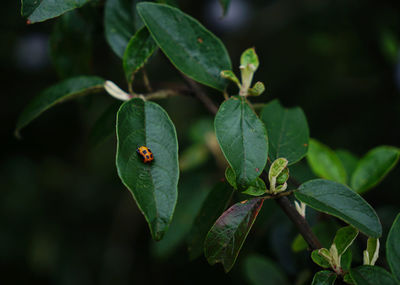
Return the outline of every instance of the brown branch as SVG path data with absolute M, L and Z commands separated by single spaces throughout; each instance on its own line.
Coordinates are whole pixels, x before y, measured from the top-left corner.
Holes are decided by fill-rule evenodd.
M 287 196 L 282 196 L 275 199 L 277 203 L 290 219 L 294 224 L 297 228 L 299 232 L 312 250 L 318 249 L 322 247 L 321 243 L 312 231 L 311 228 L 305 218 L 300 215 L 290 201 Z M 199 85 L 190 78 L 182 74 L 183 77 L 188 85 L 192 90 L 197 98 L 203 103 L 210 113 L 214 115 L 217 113 L 218 109 L 217 105 L 206 95 Z M 268 175 L 264 170 L 261 176 L 264 182 L 268 184 Z M 296 181 L 291 181 L 296 184 Z
M 216 104 L 208 97 L 202 89 L 195 81 L 183 74 L 182 75 L 188 86 L 192 89 L 195 95 L 205 106 L 208 110 L 208 111 L 214 115 L 216 115 L 218 108 Z

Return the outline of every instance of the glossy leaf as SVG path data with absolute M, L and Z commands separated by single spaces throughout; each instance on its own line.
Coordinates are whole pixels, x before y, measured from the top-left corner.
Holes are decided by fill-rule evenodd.
M 363 198 L 346 186 L 333 181 L 321 179 L 315 179 L 302 184 L 295 193 L 296 198 L 317 210 L 334 216 L 339 218 L 355 227 L 365 234 L 376 238 L 381 236 L 382 232 L 382 228 L 379 219 L 374 210 Z
M 152 235 L 155 240 L 160 240 L 168 228 L 173 214 L 177 198 L 177 186 L 179 173 L 178 162 L 178 147 L 176 133 L 174 126 L 167 114 L 160 106 L 152 102 L 145 102 L 140 99 L 133 99 L 124 103 L 118 112 L 117 119 L 117 148 L 116 163 L 119 176 L 124 184 L 131 192 L 139 208 L 144 215 L 149 225 Z M 154 161 L 146 164 L 141 161 L 135 150 L 140 146 L 147 146 L 152 150 L 154 157 Z
M 54 25 L 50 40 L 50 52 L 53 64 L 57 71 L 60 77 L 65 78 L 90 73 L 90 65 L 92 60 L 91 55 L 91 26 L 85 18 L 75 10 L 65 14 L 57 20 L 56 24 Z
M 337 153 L 336 154 L 342 163 L 347 175 L 347 184 L 351 183 L 349 181 L 355 169 L 356 169 L 359 158 L 355 156 L 355 155 L 348 151 L 346 150 L 340 149 L 335 151 Z
M 342 163 L 336 153 L 327 146 L 313 139 L 310 139 L 310 144 L 307 156 L 308 163 L 313 171 L 317 176 L 344 184 L 347 182 L 347 178 L 346 171 Z
M 400 150 L 397 148 L 389 146 L 380 146 L 369 151 L 359 162 L 356 169 L 353 174 L 351 181 L 351 186 L 357 193 L 362 193 L 370 189 L 379 183 L 397 163 L 399 159 L 400 154 Z
M 357 236 L 359 231 L 355 228 L 351 226 L 345 226 L 347 227 L 340 228 L 337 232 L 333 242 L 336 246 L 339 257 L 340 256 L 344 253 L 353 242 Z
M 236 181 L 239 188 L 246 189 L 261 173 L 266 165 L 268 150 L 267 134 L 264 126 L 257 116 L 243 98 L 232 97 L 221 105 L 217 114 L 214 122 L 217 139 L 225 157 L 236 174 Z
M 288 160 L 290 165 L 298 161 L 307 154 L 309 139 L 309 132 L 306 118 L 302 110 L 297 107 L 288 109 L 281 106 L 278 100 L 274 100 L 265 106 L 262 110 L 260 118 L 264 123 L 268 132 L 270 149 L 269 156 L 272 161 L 280 157 L 284 157 Z
M 209 231 L 215 222 L 218 218 L 224 211 L 227 207 L 230 202 L 233 192 L 233 190 L 225 183 L 220 182 L 210 191 L 200 210 L 195 219 L 189 234 L 188 237 L 188 250 L 190 259 L 194 259 L 198 257 L 203 253 L 204 249 L 204 241 Z
M 180 71 L 193 79 L 201 83 L 220 90 L 224 90 L 227 84 L 226 80 L 219 75 L 222 70 L 231 70 L 231 64 L 229 56 L 222 42 L 214 35 L 202 26 L 198 21 L 173 7 L 165 5 L 146 2 L 137 4 L 137 9 L 144 22 L 157 44 L 175 66 Z
M 398 285 L 398 284 L 391 274 L 384 269 L 380 267 L 376 266 L 365 265 L 350 270 L 351 276 L 356 285 L 375 285 L 379 284 L 390 285 Z
M 271 285 L 284 285 L 289 283 L 284 272 L 271 260 L 263 256 L 257 254 L 253 254 L 246 257 L 244 261 L 244 269 L 246 278 L 249 282 L 249 284 L 256 285 L 262 285 L 266 284 Z
M 114 52 L 121 58 L 123 58 L 125 50 L 131 38 L 135 33 L 135 15 L 133 2 L 129 0 L 106 0 L 105 5 L 104 18 L 105 36 L 108 43 Z
M 144 27 L 137 32 L 130 40 L 125 51 L 123 58 L 123 65 L 125 73 L 127 79 L 130 84 L 133 80 L 133 75 L 141 68 L 142 68 L 149 58 L 153 53 L 157 47 L 156 43 L 155 43 L 147 29 Z
M 312 251 L 311 256 L 312 259 L 314 263 L 315 263 L 321 267 L 326 268 L 330 268 L 331 266 L 329 261 L 330 257 L 330 253 L 329 252 L 326 248 L 321 248 L 323 249 L 319 249 Z
M 235 204 L 222 214 L 215 223 L 207 235 L 204 248 L 205 256 L 210 264 L 213 265 L 221 262 L 226 272 L 230 271 L 234 264 L 241 248 L 262 206 L 264 200 L 260 198 L 254 198 Z
M 93 76 L 81 76 L 72 78 L 62 81 L 57 84 L 52 86 L 45 90 L 31 101 L 22 112 L 18 120 L 16 128 L 16 133 L 18 134 L 20 130 L 45 111 L 57 104 L 73 98 L 95 92 L 102 91 L 103 89 L 104 80 L 101 78 Z
M 81 7 L 87 3 L 92 0 L 40 0 L 42 1 L 36 0 L 22 0 L 22 14 L 25 16 L 29 15 L 28 20 L 31 23 L 41 22 L 49 19 L 54 18 L 74 9 Z
M 397 279 L 399 282 L 400 280 L 400 226 L 400 214 L 398 214 L 391 228 L 387 238 L 386 245 L 386 255 L 388 263 L 393 274 Z
M 312 285 L 332 285 L 334 284 L 337 277 L 337 276 L 334 272 L 326 270 L 322 270 L 324 271 L 320 271 L 315 274 L 313 279 L 312 281 Z

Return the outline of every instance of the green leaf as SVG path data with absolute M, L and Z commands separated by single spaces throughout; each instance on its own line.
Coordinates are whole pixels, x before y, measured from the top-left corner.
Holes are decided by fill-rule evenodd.
M 117 114 L 117 146 L 116 163 L 119 176 L 124 184 L 131 192 L 139 208 L 144 215 L 149 225 L 152 235 L 155 240 L 160 240 L 168 228 L 173 214 L 177 198 L 177 186 L 179 173 L 178 162 L 178 146 L 175 128 L 167 114 L 160 106 L 152 102 L 145 102 L 140 99 L 133 99 L 123 104 Z M 154 157 L 154 161 L 145 165 L 137 155 L 136 150 L 139 146 L 147 146 L 152 150 Z
M 81 7 L 87 3 L 92 0 L 22 0 L 22 16 L 28 16 L 29 14 L 28 21 L 31 23 L 41 22 L 61 15 L 71 10 Z
M 398 214 L 391 228 L 387 238 L 386 245 L 386 254 L 388 263 L 393 274 L 397 279 L 399 282 L 400 280 L 400 242 L 399 244 L 400 236 L 400 214 Z
M 331 266 L 329 260 L 330 253 L 329 252 L 326 248 L 321 248 L 323 249 L 319 249 L 312 251 L 311 256 L 313 262 L 320 266 L 324 268 L 330 268 Z
M 337 153 L 336 154 L 342 163 L 347 175 L 347 182 L 349 182 L 345 184 L 347 184 L 351 181 L 349 181 L 353 173 L 356 168 L 359 158 L 355 156 L 355 155 L 348 151 L 346 150 L 340 149 L 335 151 Z
M 394 167 L 397 163 L 399 159 L 400 154 L 400 150 L 397 148 L 389 146 L 380 146 L 369 151 L 359 162 L 356 169 L 353 174 L 351 181 L 351 187 L 358 193 L 362 193 L 370 189 L 379 183 Z
M 21 14 L 23 17 L 27 17 L 31 14 L 32 14 L 35 9 L 39 6 L 41 1 L 39 0 L 21 0 Z
M 226 15 L 230 4 L 230 0 L 219 0 L 219 2 L 223 10 L 223 16 L 225 16 Z
M 193 79 L 201 83 L 220 90 L 224 90 L 227 84 L 226 80 L 219 75 L 222 70 L 231 70 L 231 64 L 229 56 L 223 44 L 218 38 L 205 28 L 196 20 L 177 9 L 167 5 L 146 2 L 137 4 L 137 9 L 144 22 L 157 44 L 170 60 L 177 69 Z
M 337 276 L 334 272 L 326 270 L 322 270 L 324 271 L 320 271 L 315 274 L 313 279 L 312 281 L 312 285 L 332 285 L 334 284 L 337 277 Z
M 222 263 L 226 272 L 230 271 L 234 264 L 241 248 L 262 206 L 264 199 L 258 198 L 254 198 L 233 205 L 221 215 L 210 230 L 206 237 L 204 250 L 205 256 L 210 264 L 213 265 L 216 263 Z
M 268 132 L 270 149 L 269 156 L 272 161 L 280 157 L 284 157 L 289 161 L 289 165 L 293 164 L 298 161 L 306 155 L 308 149 L 309 137 L 309 132 L 306 118 L 302 110 L 298 107 L 289 109 L 282 107 L 277 99 L 268 104 L 263 108 L 260 116 L 266 127 Z
M 102 91 L 103 89 L 104 80 L 101 78 L 93 76 L 81 76 L 64 80 L 55 85 L 52 86 L 45 90 L 36 97 L 28 104 L 19 117 L 16 128 L 16 134 L 18 135 L 20 130 L 45 111 L 57 104 L 73 98 L 95 92 Z
M 310 139 L 310 144 L 308 152 L 307 157 L 308 162 L 313 171 L 317 176 L 344 184 L 347 182 L 347 178 L 346 171 L 344 167 L 336 153 L 327 146 L 321 143 L 314 139 Z
M 105 36 L 108 43 L 114 52 L 121 58 L 123 58 L 125 50 L 131 38 L 135 33 L 135 16 L 134 6 L 130 0 L 106 0 L 104 16 Z
M 189 258 L 192 260 L 198 257 L 203 253 L 204 247 L 204 241 L 206 237 L 208 232 L 218 218 L 223 212 L 227 207 L 231 199 L 233 192 L 231 188 L 225 183 L 220 182 L 216 184 L 214 188 L 210 191 L 200 210 L 195 219 L 189 234 L 188 237 L 188 246 Z
M 284 272 L 271 260 L 261 255 L 253 254 L 246 257 L 244 261 L 244 267 L 245 275 L 250 284 L 255 285 L 262 285 L 266 284 L 271 285 L 284 285 L 289 283 Z
M 350 274 L 351 273 L 346 273 L 343 278 L 343 280 L 345 283 L 354 285 L 355 283 Z
M 335 216 L 352 225 L 368 236 L 374 237 L 376 238 L 381 236 L 382 232 L 382 228 L 379 219 L 374 210 L 363 198 L 346 186 L 333 181 L 321 179 L 316 179 L 307 182 L 301 185 L 295 194 L 296 198 L 313 208 L 322 212 Z
M 376 285 L 380 284 L 389 285 L 396 285 L 398 284 L 391 274 L 382 268 L 375 266 L 365 265 L 352 269 L 350 269 L 350 273 L 352 278 L 356 285 Z
M 65 14 L 57 20 L 56 24 L 54 25 L 50 40 L 50 54 L 55 68 L 60 77 L 65 78 L 90 73 L 90 65 L 92 60 L 91 55 L 91 43 L 92 39 L 91 34 L 91 26 L 81 14 L 80 14 L 75 10 Z
M 90 145 L 94 147 L 101 143 L 113 135 L 115 135 L 116 117 L 117 112 L 121 106 L 121 102 L 117 102 L 110 105 L 100 116 L 94 124 L 89 135 L 89 139 Z
M 351 226 L 345 226 L 347 227 L 340 228 L 337 232 L 333 242 L 336 246 L 339 257 L 340 256 L 344 253 L 353 242 L 357 236 L 359 231 L 355 228 Z
M 265 90 L 265 87 L 263 83 L 259 81 L 255 83 L 253 87 L 248 90 L 248 95 L 253 96 L 258 96 L 262 94 Z
M 352 259 L 352 250 L 349 249 L 345 251 L 340 258 L 340 263 L 343 271 L 349 271 L 351 267 Z
M 215 119 L 214 123 L 217 139 L 225 157 L 236 174 L 236 180 L 239 188 L 247 188 L 261 173 L 266 165 L 268 150 L 267 134 L 264 126 L 257 116 L 243 98 L 232 97 L 221 105 Z
M 125 51 L 123 58 L 123 65 L 128 82 L 132 83 L 133 79 L 133 75 L 141 68 L 142 68 L 149 58 L 153 53 L 157 47 L 156 43 L 155 43 L 147 29 L 144 27 L 137 32 L 130 40 Z
M 252 182 L 251 182 L 249 186 L 245 191 L 244 191 L 240 193 L 245 194 L 253 196 L 258 196 L 262 195 L 266 193 L 266 186 L 264 182 L 261 178 L 257 178 Z M 235 173 L 234 172 L 231 167 L 227 167 L 227 168 L 225 172 L 225 176 L 227 181 L 233 188 L 237 190 L 236 177 Z
M 379 239 L 375 238 L 368 238 L 367 243 L 367 247 L 365 251 L 363 252 L 364 256 L 364 265 L 375 265 L 375 263 L 379 256 L 379 248 L 380 246 Z
M 228 70 L 224 70 L 220 72 L 222 77 L 227 79 L 233 82 L 240 88 L 241 84 L 240 84 L 239 80 L 233 72 L 234 71 Z
M 242 54 L 240 60 L 240 65 L 244 67 L 245 68 L 249 66 L 250 69 L 254 72 L 258 69 L 259 63 L 258 57 L 256 53 L 254 48 L 247 48 Z
M 266 186 L 264 182 L 261 178 L 257 178 L 254 182 L 252 182 L 250 186 L 244 191 L 241 193 L 253 196 L 259 196 L 265 194 L 267 189 L 266 190 Z

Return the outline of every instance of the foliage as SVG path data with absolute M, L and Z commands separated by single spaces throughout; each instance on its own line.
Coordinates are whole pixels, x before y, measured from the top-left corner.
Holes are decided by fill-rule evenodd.
M 334 284 L 337 279 L 352 284 L 395 284 L 400 280 L 399 255 L 400 223 L 397 217 L 386 240 L 387 259 L 391 272 L 374 265 L 379 255 L 379 239 L 382 235 L 382 225 L 373 207 L 360 195 L 376 186 L 395 166 L 399 160 L 400 149 L 390 146 L 377 146 L 360 159 L 345 150 L 334 150 L 315 139 L 310 139 L 307 119 L 300 107 L 286 108 L 276 99 L 263 106 L 260 115 L 255 110 L 254 97 L 262 95 L 266 88 L 262 82 L 252 82 L 260 63 L 254 48 L 245 49 L 240 58 L 240 76 L 235 75 L 228 52 L 221 40 L 195 19 L 169 3 L 161 3 L 121 0 L 106 0 L 104 8 L 104 33 L 109 46 L 121 60 L 130 92 L 126 92 L 113 82 L 89 75 L 68 78 L 45 90 L 29 103 L 18 119 L 16 133 L 51 107 L 70 99 L 100 91 L 125 102 L 118 109 L 112 104 L 100 119 L 93 131 L 94 142 L 101 140 L 115 129 L 117 137 L 116 168 L 122 182 L 130 192 L 148 224 L 152 236 L 155 241 L 163 239 L 173 219 L 179 191 L 178 186 L 179 174 L 205 163 L 210 152 L 225 170 L 226 181 L 219 182 L 207 196 L 197 215 L 193 214 L 191 227 L 185 227 L 190 258 L 195 260 L 202 252 L 211 265 L 221 263 L 227 273 L 232 269 L 259 213 L 268 200 L 275 200 L 298 227 L 300 233 L 312 251 L 309 257 L 324 270 L 315 273 L 311 284 Z M 178 160 L 178 138 L 174 123 L 162 106 L 151 101 L 174 96 L 184 96 L 194 93 L 214 116 L 214 130 L 207 129 Z M 188 82 L 189 90 L 160 89 L 153 92 L 144 69 L 158 48 Z M 62 15 L 67 24 L 81 24 L 66 17 L 67 12 L 88 5 L 90 1 L 36 1 L 22 0 L 22 14 L 31 23 L 40 22 Z M 262 284 L 268 280 L 272 284 L 288 284 L 287 278 L 273 262 L 260 255 L 247 255 L 244 264 L 246 278 L 254 284 Z M 337 218 L 348 225 L 339 229 L 329 247 L 323 248 L 306 220 L 306 205 L 332 218 Z M 289 169 L 306 157 L 312 171 L 319 179 L 307 179 L 299 185 Z M 360 231 L 369 238 L 363 255 L 364 265 L 352 268 L 353 251 L 351 247 Z M 53 58 L 58 70 L 67 68 L 63 75 L 76 73 L 65 64 L 65 54 L 57 49 L 64 38 L 53 37 Z M 218 108 L 196 82 L 220 91 L 225 100 Z M 135 153 L 139 146 L 148 146 L 154 154 L 154 161 L 145 164 Z M 134 77 L 139 71 L 143 71 L 143 82 L 148 92 L 139 92 Z M 233 94 L 228 94 L 228 79 L 240 90 Z M 225 15 L 231 1 L 220 1 Z M 67 35 L 70 31 L 59 26 L 55 32 Z M 299 251 L 305 247 L 297 242 L 294 247 Z M 296 209 L 290 199 L 296 198 Z M 80 32 L 75 26 L 71 31 Z

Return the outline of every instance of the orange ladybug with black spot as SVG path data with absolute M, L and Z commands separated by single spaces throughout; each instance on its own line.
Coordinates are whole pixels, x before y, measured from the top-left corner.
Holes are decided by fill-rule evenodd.
M 143 163 L 149 163 L 153 161 L 154 159 L 153 153 L 151 151 L 148 147 L 144 146 L 140 146 L 136 151 L 138 155 L 141 159 Z

